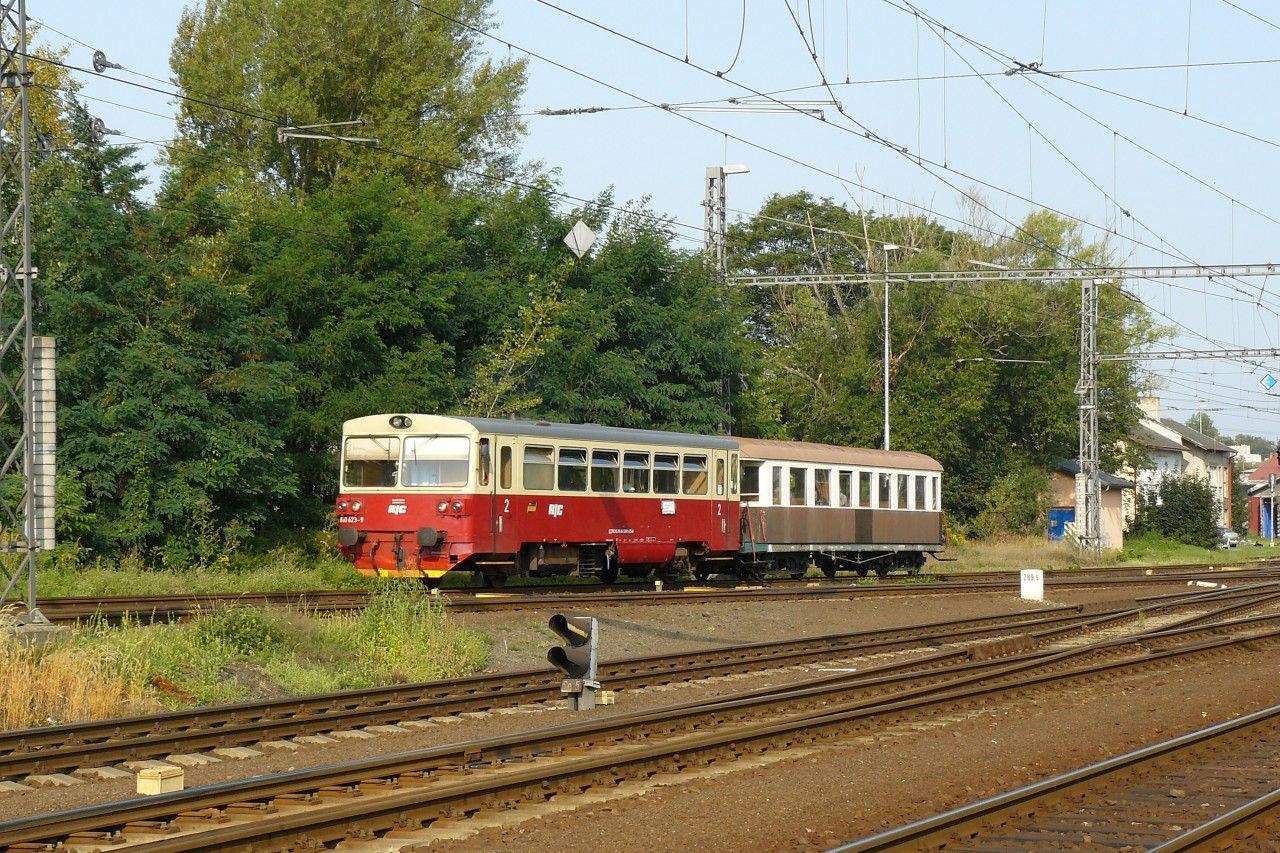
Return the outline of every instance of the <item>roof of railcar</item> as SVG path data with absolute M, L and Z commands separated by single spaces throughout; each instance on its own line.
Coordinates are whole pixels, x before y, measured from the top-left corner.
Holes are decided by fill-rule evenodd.
M 521 436 L 549 440 L 558 439 L 587 442 L 606 442 L 618 445 L 652 445 L 731 450 L 738 450 L 738 440 L 729 437 L 701 435 L 667 431 L 611 427 L 594 424 L 571 424 L 515 419 L 436 416 L 402 413 L 411 419 L 439 418 L 464 422 L 479 432 Z M 413 433 L 413 428 L 395 431 Z M 394 413 L 389 413 L 381 417 L 389 419 Z
M 737 438 L 741 453 L 746 458 L 766 460 L 774 460 L 866 466 L 942 472 L 943 466 L 930 456 L 915 452 L 845 447 L 805 442 L 781 441 L 745 438 Z

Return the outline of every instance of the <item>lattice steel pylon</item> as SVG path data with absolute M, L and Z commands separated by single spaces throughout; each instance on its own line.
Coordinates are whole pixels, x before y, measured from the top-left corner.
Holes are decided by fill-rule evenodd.
M 28 92 L 32 80 L 28 70 L 26 0 L 0 0 L 0 93 L 3 97 L 0 119 L 0 571 L 4 585 L 0 605 L 13 596 L 25 600 L 29 621 L 45 621 L 36 606 L 36 558 L 41 534 L 36 485 L 35 366 L 33 331 L 33 280 L 30 194 L 31 172 Z
M 1076 389 L 1079 400 L 1079 471 L 1076 476 L 1076 516 L 1080 550 L 1100 560 L 1102 551 L 1099 416 L 1098 403 L 1098 373 L 1099 355 L 1097 347 L 1098 297 L 1102 280 L 1084 276 L 1080 281 L 1081 294 L 1080 325 L 1080 351 L 1079 378 Z

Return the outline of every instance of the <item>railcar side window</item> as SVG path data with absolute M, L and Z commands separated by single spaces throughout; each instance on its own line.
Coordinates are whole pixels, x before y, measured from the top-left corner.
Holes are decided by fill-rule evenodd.
M 641 452 L 624 452 L 623 482 L 623 493 L 647 494 L 649 490 L 650 471 L 649 466 L 649 454 Z
M 343 485 L 351 487 L 389 487 L 395 485 L 400 445 L 399 437 L 351 437 L 346 440 L 343 457 Z
M 470 440 L 462 436 L 412 436 L 404 439 L 403 467 L 401 474 L 401 484 L 405 486 L 462 486 L 467 484 L 469 477 L 469 462 Z
M 510 446 L 503 446 L 500 451 L 500 488 L 509 490 L 512 486 L 512 474 L 513 470 L 512 449 Z
M 563 491 L 586 491 L 588 482 L 587 453 L 586 449 L 572 448 L 560 448 L 558 458 L 558 488 Z
M 490 439 L 486 438 L 482 438 L 479 442 L 478 464 L 479 470 L 479 483 L 483 486 L 488 486 L 490 481 L 490 468 L 491 462 L 490 443 Z
M 784 505 L 783 496 L 782 477 L 783 473 L 782 467 L 774 464 L 771 469 L 772 471 L 772 506 L 780 506 Z
M 654 457 L 653 490 L 655 494 L 679 494 L 679 475 L 678 454 L 655 453 Z
M 838 487 L 839 493 L 839 507 L 851 507 L 852 503 L 853 475 L 853 471 L 840 471 Z
M 707 457 L 703 456 L 685 455 L 683 458 L 682 481 L 683 494 L 702 495 L 707 493 L 708 482 L 707 471 Z
M 935 475 L 931 478 L 933 486 L 932 490 L 933 494 L 933 498 L 932 507 L 933 511 L 941 511 L 940 492 L 940 476 Z
M 930 508 L 927 503 L 926 484 L 926 477 L 923 475 L 914 475 L 915 490 L 915 503 L 914 508 L 920 510 L 925 510 Z
M 789 503 L 793 506 L 804 506 L 806 502 L 807 470 L 803 468 L 793 467 L 790 470 L 789 495 L 790 499 Z
M 741 466 L 741 496 L 743 500 L 748 501 L 758 502 L 760 498 L 760 476 L 761 462 L 742 461 Z
M 618 491 L 619 483 L 619 456 L 618 451 L 608 450 L 597 450 L 592 452 L 591 479 L 591 488 L 593 492 L 614 493 Z
M 737 453 L 730 455 L 730 460 L 729 464 L 730 470 L 730 496 L 739 494 L 739 461 Z M 758 471 L 757 474 L 757 481 L 756 492 L 758 496 Z
M 885 509 L 890 508 L 891 475 L 887 473 L 880 473 L 878 476 L 878 507 Z
M 814 469 L 814 506 L 830 506 L 830 469 Z
M 554 449 L 550 447 L 538 446 L 529 446 L 524 449 L 523 462 L 523 478 L 524 488 L 532 490 L 552 490 L 555 480 Z
M 716 495 L 723 496 L 725 492 L 725 462 L 723 458 L 716 458 Z
M 859 474 L 859 489 L 858 506 L 862 508 L 869 508 L 873 507 L 872 487 L 873 483 L 873 476 L 872 472 L 862 470 Z
M 897 480 L 896 508 L 901 509 L 908 509 L 908 475 L 904 474 L 898 474 L 896 478 Z

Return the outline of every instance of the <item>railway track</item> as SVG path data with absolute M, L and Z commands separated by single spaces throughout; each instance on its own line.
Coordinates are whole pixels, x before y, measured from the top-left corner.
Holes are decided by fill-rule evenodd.
M 655 590 L 652 584 L 618 584 L 608 587 L 595 584 L 509 587 L 502 591 L 440 590 L 440 597 L 452 612 L 489 612 L 552 608 L 576 605 L 588 598 L 595 604 L 654 605 L 662 604 L 730 602 L 748 599 L 784 600 L 1002 591 L 1019 587 L 1017 572 L 944 574 L 929 582 L 916 578 L 890 578 L 862 584 L 853 579 L 773 579 L 751 584 L 728 581 L 709 581 Z M 155 621 L 179 619 L 224 606 L 294 607 L 315 612 L 351 612 L 365 607 L 370 594 L 368 590 L 321 591 L 140 596 L 42 598 L 40 609 L 51 622 L 66 624 L 95 617 L 117 620 L 126 616 Z M 1192 564 L 1169 566 L 1079 569 L 1046 573 L 1046 582 L 1059 587 L 1154 584 L 1200 580 L 1266 581 L 1280 579 L 1280 564 L 1273 560 L 1255 564 L 1225 567 Z
M 570 797 L 587 789 L 609 790 L 644 783 L 652 777 L 754 754 L 777 752 L 878 730 L 894 722 L 943 713 L 1011 694 L 1063 689 L 1063 685 L 1113 678 L 1174 662 L 1230 654 L 1236 649 L 1280 646 L 1280 613 L 1236 616 L 1246 601 L 1237 599 L 1163 630 L 1074 646 L 1027 648 L 999 657 L 985 657 L 981 647 L 942 650 L 851 674 L 827 676 L 794 688 L 746 691 L 714 702 L 692 702 L 652 710 L 585 719 L 528 732 L 208 786 L 172 794 L 106 804 L 0 823 L 3 850 L 112 848 L 144 851 L 271 850 L 342 843 L 344 850 L 392 849 L 429 840 L 433 826 L 453 823 L 469 815 Z
M 559 698 L 560 673 L 548 668 L 288 699 L 278 699 L 0 733 L 0 780 L 19 781 L 27 775 L 54 773 L 293 737 L 491 709 Z M 1134 620 L 1138 615 L 1210 607 L 1218 613 L 1253 608 L 1280 598 L 1280 585 L 1260 585 L 1150 597 L 1111 605 L 1077 606 L 939 622 L 890 630 L 860 631 L 794 640 L 729 646 L 691 653 L 632 658 L 601 663 L 601 678 L 609 688 L 618 690 L 797 665 L 815 661 L 937 646 L 944 643 L 991 640 L 1016 634 L 1022 643 L 1037 644 Z
M 1131 849 L 1169 853 L 1198 850 L 1274 850 L 1280 810 L 1280 705 L 1157 744 L 840 847 L 831 853 L 867 853 L 892 850 L 945 851 Z

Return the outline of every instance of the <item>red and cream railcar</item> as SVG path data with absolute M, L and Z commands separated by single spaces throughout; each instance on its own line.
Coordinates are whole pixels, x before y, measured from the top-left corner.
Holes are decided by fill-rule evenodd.
M 357 418 L 344 423 L 340 462 L 341 484 L 337 500 L 338 536 L 342 553 L 362 574 L 435 580 L 454 568 L 480 571 L 495 585 L 511 572 L 595 574 L 612 581 L 621 569 L 691 572 L 702 576 L 733 565 L 738 556 L 740 525 L 737 440 L 668 432 L 512 420 L 397 414 Z
M 914 573 L 925 563 L 926 554 L 941 551 L 945 545 L 941 498 L 942 465 L 930 457 L 920 453 L 843 447 L 809 443 L 738 438 L 741 466 L 743 562 L 765 571 L 775 569 L 803 575 L 812 561 L 830 577 L 838 570 L 852 570 L 863 576 L 873 569 L 881 576 L 898 567 Z

